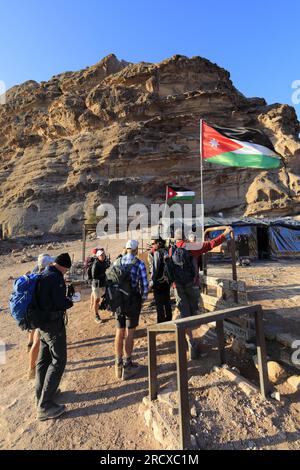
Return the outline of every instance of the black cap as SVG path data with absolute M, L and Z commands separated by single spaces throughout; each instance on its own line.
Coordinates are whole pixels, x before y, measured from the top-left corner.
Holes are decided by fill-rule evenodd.
M 59 255 L 55 258 L 55 263 L 61 266 L 70 269 L 72 264 L 71 259 L 68 253 L 63 253 Z

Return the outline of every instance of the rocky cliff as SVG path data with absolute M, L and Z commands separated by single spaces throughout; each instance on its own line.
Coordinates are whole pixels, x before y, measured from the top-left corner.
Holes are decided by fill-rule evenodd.
M 267 105 L 263 98 L 246 98 L 233 85 L 228 72 L 203 58 L 176 56 L 157 64 L 145 63 L 131 64 L 110 55 L 93 66 L 77 72 L 68 72 L 55 76 L 47 82 L 28 81 L 9 90 L 5 105 L 0 106 L 0 221 L 12 236 L 20 234 L 37 234 L 47 232 L 75 233 L 80 231 L 83 217 L 89 217 L 100 202 L 115 201 L 118 195 L 129 195 L 129 202 L 163 202 L 166 184 L 181 184 L 199 190 L 199 118 L 220 125 L 254 127 L 262 129 L 269 135 L 277 151 L 284 156 L 284 167 L 279 170 L 264 171 L 218 167 L 206 163 L 204 171 L 205 214 L 214 214 L 222 210 L 224 215 L 239 214 L 291 215 L 300 211 L 300 160 L 299 123 L 293 108 L 282 104 Z

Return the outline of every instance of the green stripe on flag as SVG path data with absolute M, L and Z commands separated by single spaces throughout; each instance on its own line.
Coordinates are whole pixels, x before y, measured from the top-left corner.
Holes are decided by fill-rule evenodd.
M 168 201 L 189 201 L 194 200 L 194 196 L 176 196 L 169 198 Z
M 233 152 L 228 152 L 216 156 L 203 159 L 209 163 L 216 164 L 224 166 L 243 167 L 262 168 L 260 169 L 278 168 L 281 162 L 280 158 L 272 157 L 261 154 L 240 154 Z

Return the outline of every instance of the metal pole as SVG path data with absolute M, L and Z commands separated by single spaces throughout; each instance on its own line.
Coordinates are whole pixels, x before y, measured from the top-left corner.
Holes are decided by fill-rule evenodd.
M 203 119 L 200 119 L 200 202 L 203 206 Z
M 237 271 L 236 262 L 235 243 L 235 238 L 234 231 L 231 227 L 230 238 L 230 247 L 231 251 L 232 267 L 232 278 L 236 283 L 237 281 Z M 238 303 L 238 290 L 235 290 L 234 293 L 234 299 L 235 303 Z
M 158 235 L 161 236 L 161 230 L 162 224 L 161 220 L 164 219 L 166 211 L 168 195 L 168 184 L 166 187 L 166 194 L 164 208 L 163 212 L 162 219 L 159 220 Z
M 255 314 L 256 341 L 257 345 L 257 353 L 259 374 L 261 395 L 265 400 L 268 394 L 270 385 L 269 384 L 266 347 L 264 331 L 263 324 L 263 313 L 261 307 Z
M 84 224 L 83 229 L 82 236 L 83 240 L 82 249 L 82 261 L 84 264 L 85 259 L 86 245 L 86 229 Z

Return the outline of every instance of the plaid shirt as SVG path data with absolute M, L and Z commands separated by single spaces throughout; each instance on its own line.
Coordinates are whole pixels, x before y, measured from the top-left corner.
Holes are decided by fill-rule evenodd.
M 133 266 L 131 270 L 131 283 L 133 289 L 138 289 L 142 296 L 144 301 L 147 297 L 149 288 L 148 283 L 146 267 L 143 261 L 139 260 Z M 127 254 L 122 256 L 121 263 L 123 265 L 127 265 L 132 263 L 135 258 L 135 256 L 131 254 Z

